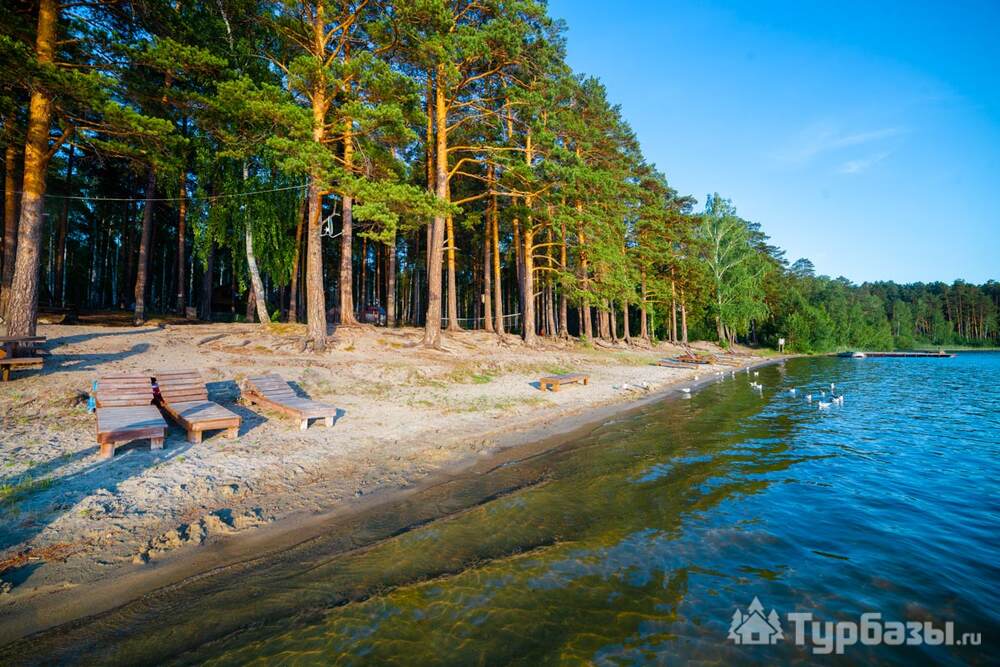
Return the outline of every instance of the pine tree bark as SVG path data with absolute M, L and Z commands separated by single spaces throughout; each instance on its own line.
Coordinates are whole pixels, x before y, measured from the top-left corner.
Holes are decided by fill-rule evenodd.
M 682 341 L 685 345 L 688 344 L 688 330 L 686 314 L 686 306 L 683 287 L 680 290 L 680 303 L 681 321 Z
M 677 317 L 676 283 L 672 278 L 671 283 L 671 321 L 670 342 L 675 344 L 678 340 Z
M 339 322 L 343 325 L 353 325 L 358 323 L 354 313 L 353 280 L 353 198 L 345 195 L 342 200 L 342 223 L 339 294 L 340 299 Z M 344 152 L 345 163 L 349 166 L 352 162 L 353 146 L 349 136 L 345 141 Z M 365 258 L 362 257 L 362 272 L 364 265 Z
M 650 340 L 648 325 L 647 306 L 648 301 L 647 282 L 647 276 L 644 269 L 641 273 L 641 290 L 642 306 L 640 310 L 640 337 L 646 341 Z
M 565 292 L 565 288 L 559 288 L 559 337 L 565 339 L 569 338 L 568 325 L 568 300 Z M 560 256 L 560 269 L 565 272 L 568 267 L 567 246 L 566 242 L 567 234 L 566 224 L 563 220 L 561 227 Z
M 386 326 L 391 328 L 396 326 L 396 306 L 397 258 L 396 237 L 394 233 L 391 243 L 387 245 L 386 249 L 387 255 L 387 264 L 386 271 L 387 275 L 386 284 Z
M 505 333 L 503 315 L 504 311 L 502 294 L 501 261 L 499 247 L 499 221 L 498 202 L 495 193 L 492 198 L 492 209 L 491 213 L 492 219 L 492 251 L 494 303 L 494 332 L 501 336 Z
M 454 228 L 453 215 L 446 215 L 447 251 L 448 295 L 447 305 L 448 319 L 447 331 L 452 332 L 462 331 L 458 319 L 456 265 L 456 242 Z
M 622 302 L 623 322 L 623 340 L 627 343 L 631 343 L 631 336 L 629 318 L 629 309 L 627 300 Z
M 37 319 L 41 234 L 43 226 L 43 214 L 47 167 L 53 151 L 48 147 L 52 108 L 51 94 L 40 85 L 33 90 L 30 97 L 24 163 L 21 205 L 16 256 L 7 309 L 8 336 L 30 336 L 35 334 Z M 43 67 L 53 64 L 58 22 L 58 6 L 56 0 L 39 0 L 35 55 L 37 63 Z
M 445 215 L 436 214 L 433 219 L 430 235 L 428 251 L 428 289 L 427 312 L 423 345 L 430 347 L 440 347 L 441 338 L 443 245 L 445 234 Z M 434 102 L 427 106 L 433 109 L 435 142 L 434 159 L 435 168 L 434 175 L 435 194 L 440 200 L 447 201 L 448 197 L 447 178 L 447 113 L 445 89 L 446 81 L 446 70 L 444 64 L 439 64 L 435 71 Z
M 139 248 L 137 260 L 137 270 L 135 282 L 134 301 L 134 316 L 133 321 L 136 326 L 141 325 L 145 320 L 145 298 L 147 289 L 149 257 L 153 219 L 153 200 L 155 196 L 156 179 L 155 168 L 150 166 L 148 171 Z
M 486 217 L 483 245 L 483 314 L 484 330 L 490 333 L 494 332 L 492 301 L 492 276 L 493 272 L 491 248 L 492 244 L 492 210 L 487 210 Z M 488 168 L 489 174 L 490 187 L 492 191 L 492 179 L 493 171 L 492 165 Z
M 324 351 L 326 346 L 327 328 L 321 242 L 321 198 L 320 185 L 323 176 L 314 169 L 309 182 L 309 221 L 307 231 L 306 286 L 308 334 L 316 351 Z M 317 76 L 312 89 L 312 136 L 314 143 L 323 144 L 326 134 L 326 117 L 329 106 L 325 76 Z M 324 54 L 326 50 L 325 2 L 317 0 L 313 20 L 313 54 Z

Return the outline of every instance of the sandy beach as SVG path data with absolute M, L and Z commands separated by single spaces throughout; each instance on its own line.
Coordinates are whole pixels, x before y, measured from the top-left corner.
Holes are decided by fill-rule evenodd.
M 750 365 L 763 360 L 746 354 L 716 365 L 682 369 L 655 366 L 655 360 L 679 352 L 670 346 L 585 346 L 577 341 L 549 341 L 533 350 L 516 338 L 469 331 L 447 337 L 443 351 L 419 348 L 420 329 L 338 328 L 329 351 L 321 355 L 300 352 L 302 329 L 291 325 L 275 325 L 266 332 L 256 325 L 176 325 L 154 323 L 142 328 L 52 325 L 40 327 L 49 355 L 44 371 L 21 375 L 0 387 L 0 485 L 3 489 L 0 523 L 0 621 L 47 599 L 69 598 L 78 587 L 145 576 L 172 563 L 178 574 L 219 563 L 236 543 L 251 544 L 255 536 L 286 531 L 315 516 L 376 503 L 432 479 L 435 474 L 467 468 L 499 452 L 601 419 L 626 407 L 732 371 L 735 364 Z M 121 448 L 112 460 L 100 460 L 95 439 L 95 417 L 86 410 L 90 383 L 102 373 L 170 370 L 197 368 L 208 383 L 210 397 L 243 417 L 239 439 L 227 440 L 218 432 L 196 446 L 172 423 L 163 451 L 151 451 L 146 440 Z M 303 433 L 288 418 L 239 404 L 239 382 L 249 375 L 276 371 L 307 395 L 340 408 L 333 429 L 316 423 Z M 591 376 L 589 387 L 571 386 L 557 393 L 539 391 L 537 381 L 543 374 L 582 371 Z M 711 345 L 695 346 L 716 353 Z

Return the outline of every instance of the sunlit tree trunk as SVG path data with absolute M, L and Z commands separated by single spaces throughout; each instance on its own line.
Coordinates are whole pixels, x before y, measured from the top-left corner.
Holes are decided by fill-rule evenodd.
M 565 339 L 569 337 L 568 326 L 568 300 L 565 292 L 565 288 L 559 288 L 559 337 Z M 567 248 L 566 240 L 567 236 L 566 224 L 563 220 L 561 230 L 560 255 L 560 267 L 562 271 L 566 271 L 568 267 Z
M 29 336 L 35 334 L 37 319 L 41 234 L 43 226 L 44 197 L 46 188 L 46 173 L 52 151 L 49 146 L 49 134 L 51 122 L 52 102 L 49 92 L 41 85 L 32 90 L 29 103 L 28 121 L 23 168 L 23 181 L 16 256 L 7 309 L 8 336 Z M 35 56 L 38 65 L 43 68 L 53 64 L 58 20 L 58 6 L 56 0 L 39 0 Z
M 647 312 L 648 301 L 647 284 L 647 276 L 644 269 L 641 273 L 641 292 L 642 306 L 640 310 L 640 337 L 647 342 L 650 338 L 647 319 L 648 319 Z
M 306 284 L 308 335 L 317 351 L 326 350 L 327 326 L 322 262 L 321 231 L 322 198 L 320 190 L 321 174 L 315 171 L 310 177 L 309 192 L 309 220 L 307 230 Z M 326 118 L 329 102 L 327 95 L 325 78 L 319 75 L 313 84 L 312 93 L 312 137 L 314 142 L 322 144 L 326 135 Z M 313 24 L 313 51 L 317 54 L 324 53 L 326 41 L 325 12 L 325 4 L 321 0 L 316 2 Z
M 491 247 L 492 243 L 492 235 L 493 215 L 492 202 L 486 214 L 483 247 L 483 319 L 485 331 L 492 333 L 494 329 L 492 304 L 493 299 L 492 290 L 492 277 L 493 271 Z M 490 190 L 493 190 L 493 169 L 491 164 L 488 168 Z
M 493 272 L 494 306 L 494 332 L 501 336 L 505 331 L 503 317 L 504 310 L 502 294 L 501 263 L 499 244 L 499 217 L 497 197 L 494 195 L 492 199 L 492 250 Z
M 441 329 L 442 273 L 443 249 L 445 229 L 445 216 L 439 213 L 434 216 L 428 250 L 428 299 L 424 338 L 423 342 L 425 346 L 436 347 L 440 346 Z M 436 67 L 434 105 L 427 105 L 433 108 L 435 120 L 435 149 L 434 153 L 435 171 L 435 193 L 439 199 L 446 201 L 448 196 L 447 185 L 448 172 L 447 165 L 447 114 L 445 90 L 446 80 L 446 67 L 442 64 Z

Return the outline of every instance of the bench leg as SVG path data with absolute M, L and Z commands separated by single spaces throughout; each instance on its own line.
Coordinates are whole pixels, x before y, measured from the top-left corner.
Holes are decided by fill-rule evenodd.
M 583 384 L 585 385 L 589 385 L 589 377 L 585 377 L 583 380 Z
M 150 439 L 150 444 L 151 450 L 162 450 L 164 447 L 164 437 L 154 437 Z
M 2 381 L 5 382 L 9 381 L 10 371 L 10 366 L 3 366 L 1 373 L 2 373 Z
M 229 439 L 235 439 L 238 437 L 239 427 L 229 427 L 225 433 L 225 437 Z
M 549 385 L 550 389 L 554 392 L 558 392 L 560 387 L 560 383 L 554 383 Z
M 324 418 L 325 426 L 328 427 L 332 427 L 334 424 L 334 417 L 330 416 Z
M 190 443 L 197 444 L 202 443 L 202 431 L 194 430 L 187 432 L 187 439 Z
M 114 443 L 108 442 L 100 443 L 100 459 L 109 459 L 113 458 L 114 454 L 115 447 Z
M 308 419 L 301 419 L 299 429 L 302 431 L 306 431 L 308 427 L 309 421 Z

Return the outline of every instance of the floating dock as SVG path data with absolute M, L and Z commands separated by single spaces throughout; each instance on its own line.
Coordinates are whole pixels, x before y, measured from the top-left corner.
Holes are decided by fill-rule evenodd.
M 850 351 L 840 353 L 836 356 L 844 358 L 951 358 L 957 356 L 953 353 L 949 353 L 944 351 L 934 352 L 900 351 L 886 352 L 871 352 Z

